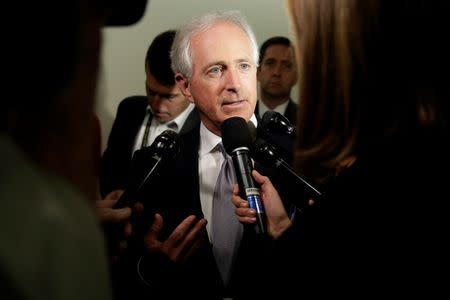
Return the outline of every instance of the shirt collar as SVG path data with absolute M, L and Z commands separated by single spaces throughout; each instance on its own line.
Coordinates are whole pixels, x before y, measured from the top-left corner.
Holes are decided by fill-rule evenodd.
M 222 138 L 213 133 L 207 129 L 203 123 L 201 121 L 200 130 L 200 143 L 199 156 L 202 156 L 209 153 L 215 149 L 213 148 L 216 148 L 218 144 L 222 142 Z M 255 115 L 253 114 L 250 120 L 257 128 L 257 120 Z
M 175 118 L 172 120 L 168 122 L 167 122 L 163 124 L 175 123 L 177 126 L 178 130 L 180 130 L 184 124 L 192 110 L 194 109 L 195 105 L 191 103 L 190 102 L 186 109 Z M 148 105 L 147 108 L 147 113 L 151 113 L 152 111 L 150 105 Z M 156 124 L 160 125 L 163 123 L 160 123 L 156 118 L 152 118 L 158 123 Z
M 281 114 L 284 115 L 290 99 L 288 99 L 288 100 L 281 104 L 275 107 L 276 108 L 272 110 Z M 263 117 L 264 113 L 270 110 L 264 103 L 262 100 L 258 100 L 257 104 L 259 109 L 259 115 Z

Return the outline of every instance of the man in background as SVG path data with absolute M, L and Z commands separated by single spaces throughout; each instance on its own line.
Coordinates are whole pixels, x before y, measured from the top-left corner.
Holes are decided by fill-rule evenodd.
M 103 155 L 101 163 L 100 186 L 101 193 L 103 197 L 113 190 L 126 188 L 128 182 L 131 160 L 135 151 L 152 144 L 156 137 L 165 130 L 170 129 L 180 133 L 187 131 L 199 123 L 198 113 L 195 108 L 181 92 L 176 85 L 174 73 L 171 68 L 170 51 L 175 35 L 175 30 L 169 30 L 159 34 L 152 42 L 147 51 L 145 61 L 145 68 L 146 78 L 145 85 L 147 96 L 133 96 L 123 99 L 119 105 L 117 113 L 108 141 L 107 147 Z
M 297 105 L 291 98 L 291 89 L 297 82 L 297 70 L 293 46 L 288 38 L 281 36 L 276 36 L 270 38 L 264 42 L 260 48 L 260 53 L 259 66 L 257 72 L 257 79 L 260 84 L 260 99 L 258 100 L 255 113 L 260 119 L 267 110 L 278 112 L 286 117 L 290 121 L 292 125 L 296 125 Z

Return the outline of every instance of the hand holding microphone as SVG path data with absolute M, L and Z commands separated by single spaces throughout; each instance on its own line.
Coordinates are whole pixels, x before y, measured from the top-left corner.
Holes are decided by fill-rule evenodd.
M 252 176 L 253 165 L 250 156 L 250 150 L 252 142 L 251 134 L 246 121 L 240 117 L 233 117 L 224 121 L 221 126 L 222 136 L 222 142 L 226 151 L 232 158 L 235 171 L 239 186 L 240 196 L 248 201 L 249 207 L 255 210 L 257 222 L 255 229 L 258 234 L 262 234 L 266 232 L 265 225 L 265 214 L 261 199 L 259 187 L 255 183 Z

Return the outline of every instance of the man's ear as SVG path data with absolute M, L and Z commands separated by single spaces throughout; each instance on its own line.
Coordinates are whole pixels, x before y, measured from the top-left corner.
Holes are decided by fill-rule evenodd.
M 190 87 L 189 80 L 180 73 L 176 73 L 175 76 L 175 80 L 178 87 L 182 93 L 190 102 L 194 103 L 193 97 L 190 91 Z
M 260 67 L 257 68 L 256 76 L 258 81 L 260 81 Z

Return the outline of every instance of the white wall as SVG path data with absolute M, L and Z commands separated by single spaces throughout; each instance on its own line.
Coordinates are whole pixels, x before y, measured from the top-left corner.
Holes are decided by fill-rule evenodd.
M 245 0 L 150 0 L 143 18 L 139 23 L 130 27 L 120 28 L 104 28 L 103 63 L 100 81 L 99 96 L 97 107 L 97 112 L 100 118 L 102 127 L 102 142 L 104 148 L 119 102 L 124 98 L 131 95 L 145 95 L 144 83 L 145 79 L 144 64 L 145 54 L 149 44 L 157 34 L 168 29 L 175 29 L 190 18 L 210 10 L 237 9 L 243 13 L 254 30 L 259 44 L 273 35 L 284 35 L 292 38 L 283 0 L 259 0 L 255 1 Z M 297 89 L 292 96 L 297 100 Z

